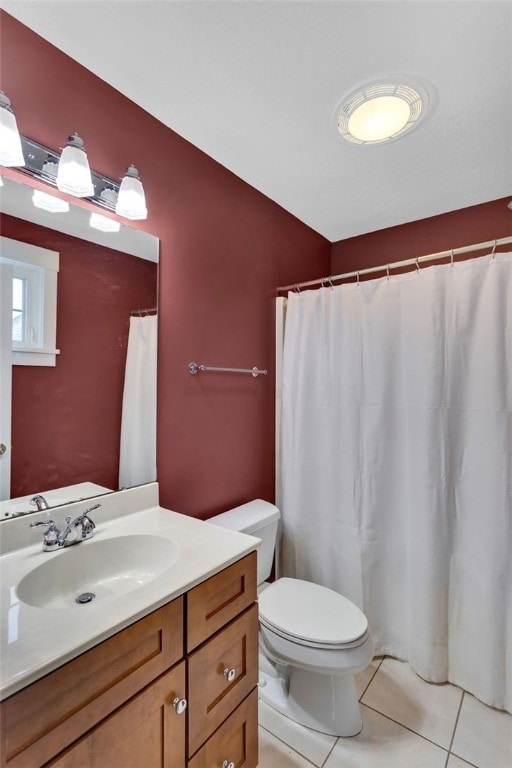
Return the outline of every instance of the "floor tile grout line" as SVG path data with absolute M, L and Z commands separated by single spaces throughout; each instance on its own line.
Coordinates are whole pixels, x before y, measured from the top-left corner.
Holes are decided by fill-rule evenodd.
M 472 768 L 480 768 L 477 765 L 461 757 L 455 753 L 451 752 L 449 752 L 449 756 L 451 755 L 459 759 L 465 763 Z
M 366 686 L 362 692 L 358 700 L 360 703 L 362 698 L 365 694 L 369 687 L 371 683 L 374 679 L 382 664 L 382 663 L 386 657 L 387 656 L 383 656 L 380 660 L 379 663 L 371 677 Z
M 325 761 L 322 764 L 322 766 L 319 766 L 313 762 L 307 757 L 294 747 L 289 744 L 282 738 L 278 736 L 263 725 L 259 724 L 259 729 L 260 727 L 283 744 L 288 748 L 304 759 L 311 765 L 315 768 L 320 768 L 324 765 Z
M 457 715 L 452 738 L 449 749 L 449 755 L 452 755 L 468 763 L 471 768 L 480 768 L 476 764 L 452 751 L 452 749 L 456 731 L 460 717 L 461 712 L 464 698 L 467 693 L 463 688 L 462 693 L 461 701 Z
M 447 748 L 435 742 L 431 739 L 423 735 L 409 727 L 391 717 L 376 709 L 372 707 L 367 704 L 361 703 L 361 705 L 366 707 L 374 712 L 391 721 L 432 744 L 446 752 L 448 752 Z
M 451 753 L 456 731 L 460 716 L 465 695 L 464 689 L 460 689 L 462 690 L 462 694 L 457 713 L 452 734 L 450 742 L 448 749 L 449 754 Z
M 337 737 L 330 750 L 322 764 L 321 768 L 325 768 L 324 767 L 329 759 L 335 747 L 338 743 L 340 737 Z
M 466 758 L 459 755 L 455 754 L 455 752 L 450 752 L 449 751 L 448 756 L 452 755 L 457 758 L 463 762 L 468 764 L 470 768 L 479 768 L 479 767 L 476 763 L 472 763 L 470 760 L 466 760 Z

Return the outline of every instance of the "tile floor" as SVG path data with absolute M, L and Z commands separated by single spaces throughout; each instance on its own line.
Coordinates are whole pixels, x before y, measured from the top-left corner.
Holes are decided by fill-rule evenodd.
M 309 730 L 291 721 L 260 701 L 260 751 L 259 768 L 512 768 L 512 715 L 489 708 L 467 693 L 452 685 L 435 685 L 427 683 L 413 673 L 408 664 L 386 657 L 376 659 L 356 679 L 363 713 L 363 729 L 357 736 L 347 739 L 338 739 Z

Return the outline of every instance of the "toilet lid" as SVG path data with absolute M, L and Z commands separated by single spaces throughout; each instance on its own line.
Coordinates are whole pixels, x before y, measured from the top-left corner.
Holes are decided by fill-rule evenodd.
M 298 579 L 280 578 L 259 595 L 259 613 L 261 622 L 271 628 L 275 628 L 279 633 L 314 643 L 338 645 L 355 641 L 367 632 L 368 622 L 361 610 L 349 600 L 338 593 L 325 587 Z

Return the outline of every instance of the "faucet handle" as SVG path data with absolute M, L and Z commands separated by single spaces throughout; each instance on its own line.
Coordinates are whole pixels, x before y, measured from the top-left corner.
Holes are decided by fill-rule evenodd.
M 43 541 L 43 551 L 53 551 L 61 548 L 62 544 L 60 540 L 60 532 L 53 520 L 49 519 L 45 521 L 41 521 L 29 524 L 31 528 L 33 527 L 48 526 L 47 530 L 44 532 Z
M 76 520 L 76 525 L 81 525 L 81 538 L 82 540 L 90 538 L 93 536 L 93 531 L 96 526 L 93 520 L 89 517 L 89 513 L 102 506 L 98 503 L 89 508 L 82 513 Z
M 89 513 L 101 507 L 101 505 L 100 503 L 96 503 L 96 504 L 84 511 L 83 516 L 88 516 Z

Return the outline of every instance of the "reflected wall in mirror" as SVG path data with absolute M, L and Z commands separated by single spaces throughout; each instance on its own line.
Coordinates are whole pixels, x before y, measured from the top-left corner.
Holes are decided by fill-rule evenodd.
M 12 365 L 12 406 L 10 499 L 18 499 L 53 490 L 53 505 L 118 489 L 121 414 L 130 313 L 157 307 L 157 277 L 158 239 L 124 224 L 121 229 L 124 246 L 131 251 L 141 251 L 142 259 L 115 249 L 116 233 L 88 232 L 89 210 L 72 205 L 75 224 L 62 220 L 69 214 L 49 214 L 33 208 L 31 187 L 5 179 L 1 193 L 1 236 L 59 252 L 59 267 L 57 291 L 57 355 L 55 367 Z M 23 501 L 10 509 L 18 514 L 36 510 Z M 0 520 L 11 516 L 6 505 L 0 500 Z M 25 215 L 20 207 L 20 195 L 26 197 Z

